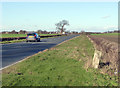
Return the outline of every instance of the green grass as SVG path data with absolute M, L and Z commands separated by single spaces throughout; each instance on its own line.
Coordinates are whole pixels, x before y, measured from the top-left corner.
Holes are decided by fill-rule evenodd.
M 105 33 L 103 34 L 90 34 L 93 35 L 120 35 L 120 33 Z
M 89 70 L 87 71 L 84 66 L 88 59 L 92 59 L 94 53 L 94 49 L 92 44 L 88 39 L 86 36 L 81 36 L 76 38 L 75 38 L 53 48 L 48 50 L 48 51 L 40 53 L 34 56 L 33 56 L 26 60 L 3 70 L 2 73 L 2 85 L 5 86 L 108 86 L 117 85 L 115 78 L 116 77 L 111 77 L 106 74 L 104 75 L 99 73 L 99 70 L 95 70 L 91 68 L 87 69 Z
M 26 37 L 27 34 L 1 34 L 2 39 L 3 38 L 14 37 Z M 59 35 L 57 34 L 39 34 L 40 36 L 53 35 Z
M 0 42 L 0 44 L 5 44 L 14 43 L 26 41 L 26 39 L 19 39 L 21 40 L 17 40 L 5 41 Z M 49 38 L 55 38 L 53 37 L 46 37 Z M 46 39 L 44 38 L 39 38 L 42 39 Z M 45 35 L 47 34 L 43 34 L 43 36 Z M 40 35 L 41 35 L 41 34 L 40 33 Z M 56 35 L 56 37 L 57 37 L 57 36 Z
M 5 41 L 0 42 L 0 44 L 7 44 L 12 43 L 23 42 L 27 40 L 25 39 L 19 39 L 21 40 L 17 40 Z M 49 38 L 55 38 L 53 37 L 46 37 Z M 39 38 L 42 39 L 46 39 L 44 38 Z
M 20 40 L 16 40 L 8 41 L 4 41 L 0 42 L 0 44 L 3 44 L 14 43 L 26 41 L 26 39 L 22 39 Z

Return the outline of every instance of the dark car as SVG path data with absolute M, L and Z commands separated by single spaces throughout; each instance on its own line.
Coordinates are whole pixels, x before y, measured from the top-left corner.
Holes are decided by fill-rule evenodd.
M 26 42 L 32 41 L 36 42 L 40 42 L 40 36 L 36 33 L 28 33 L 26 38 Z

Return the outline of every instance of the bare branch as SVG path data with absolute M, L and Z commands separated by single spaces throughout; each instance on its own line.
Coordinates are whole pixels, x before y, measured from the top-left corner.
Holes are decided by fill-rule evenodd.
M 65 24 L 67 27 L 69 24 L 70 23 L 66 20 L 63 20 L 58 23 L 54 25 L 56 25 L 56 29 L 60 31 L 62 33 L 67 29 L 64 28 Z

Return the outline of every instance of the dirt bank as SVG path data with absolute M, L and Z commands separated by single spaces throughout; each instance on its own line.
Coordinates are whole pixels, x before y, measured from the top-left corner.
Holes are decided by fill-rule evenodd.
M 94 44 L 96 49 L 102 52 L 102 56 L 101 56 L 99 64 L 99 68 L 101 71 L 101 73 L 107 73 L 111 75 L 117 75 L 118 70 L 118 66 L 120 61 L 118 58 L 118 43 L 116 42 L 112 42 L 104 38 L 99 36 L 100 37 L 94 36 L 89 35 L 88 37 L 92 40 Z

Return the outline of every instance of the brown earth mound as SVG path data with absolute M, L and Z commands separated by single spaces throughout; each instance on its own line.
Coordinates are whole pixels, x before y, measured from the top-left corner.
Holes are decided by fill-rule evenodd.
M 108 36 L 106 37 L 104 36 L 104 37 L 100 37 L 100 36 L 92 36 L 92 35 L 87 36 L 93 41 L 94 44 L 94 43 L 97 50 L 101 51 L 102 52 L 102 58 L 100 59 L 99 67 L 101 70 L 102 73 L 107 73 L 111 75 L 116 75 L 118 71 L 118 66 L 120 61 L 120 59 L 118 59 L 118 42 L 114 42 L 114 41 L 116 41 L 118 38 L 116 37 L 116 40 L 115 39 L 113 39 L 114 40 L 113 42 L 109 40 L 112 40 L 112 37 L 108 37 Z M 115 37 L 114 38 L 115 38 Z M 111 38 L 111 39 L 110 39 Z

